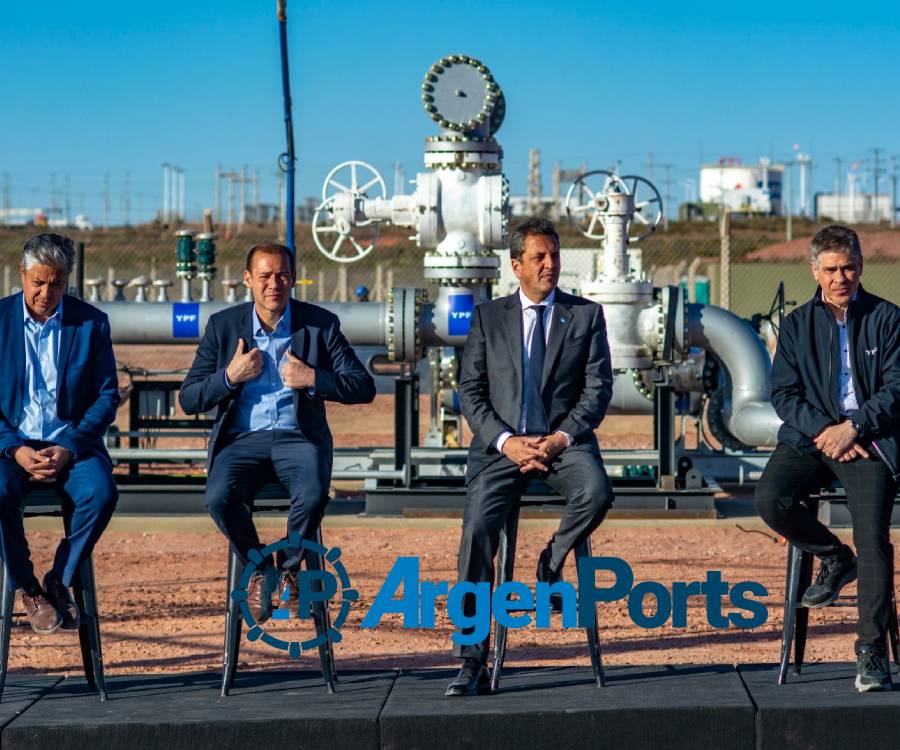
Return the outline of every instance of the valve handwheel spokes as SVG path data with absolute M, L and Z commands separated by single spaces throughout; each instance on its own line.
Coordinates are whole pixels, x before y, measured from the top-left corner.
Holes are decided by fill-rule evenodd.
M 604 213 L 607 206 L 606 195 L 612 192 L 619 193 L 629 193 L 627 187 L 619 176 L 606 170 L 593 170 L 578 177 L 568 190 L 566 197 L 566 211 L 572 225 L 584 236 L 591 239 L 603 239 L 605 235 Z M 590 179 L 603 176 L 602 186 L 597 180 Z M 589 185 L 593 182 L 594 188 Z
M 359 205 L 363 200 L 386 199 L 387 192 L 384 180 L 374 167 L 362 161 L 352 160 L 337 165 L 326 177 L 322 189 L 322 203 L 317 207 L 312 222 L 313 238 L 318 249 L 331 260 L 343 263 L 355 262 L 366 256 L 374 249 L 379 231 L 379 225 L 358 212 Z M 358 230 L 363 227 L 370 227 L 362 238 Z

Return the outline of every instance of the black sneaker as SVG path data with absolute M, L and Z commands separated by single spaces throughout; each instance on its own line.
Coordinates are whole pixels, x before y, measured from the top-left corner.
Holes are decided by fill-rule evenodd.
M 839 594 L 842 587 L 857 579 L 857 559 L 848 548 L 845 548 L 845 555 L 843 559 L 837 556 L 821 558 L 819 569 L 814 582 L 806 590 L 801 601 L 802 606 L 809 608 L 819 608 L 827 606 L 832 603 Z
M 857 647 L 857 673 L 855 685 L 859 692 L 892 690 L 892 684 L 890 672 L 890 667 L 885 648 L 866 644 Z

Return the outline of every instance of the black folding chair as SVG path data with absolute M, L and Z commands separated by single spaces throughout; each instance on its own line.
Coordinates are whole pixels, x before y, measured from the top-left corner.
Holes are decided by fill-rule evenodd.
M 227 603 L 225 624 L 224 664 L 221 694 L 224 698 L 228 695 L 234 681 L 239 653 L 243 620 L 240 610 L 240 603 L 230 595 L 240 586 L 243 571 L 240 559 L 234 549 L 230 547 L 227 577 Z M 335 685 L 338 681 L 333 646 L 329 632 L 331 627 L 327 602 L 317 601 L 312 604 L 312 612 L 317 638 L 320 642 L 318 648 L 323 678 L 329 694 L 335 693 Z M 262 486 L 251 502 L 251 513 L 262 512 L 286 512 L 291 505 L 284 502 L 288 494 L 281 484 L 275 483 Z M 324 570 L 325 562 L 323 556 L 306 554 L 307 568 L 312 564 Z M 322 545 L 321 527 L 317 531 L 317 544 Z
M 794 673 L 800 676 L 803 665 L 808 632 L 809 610 L 801 602 L 805 590 L 812 582 L 814 556 L 788 543 L 787 569 L 785 591 L 784 616 L 778 684 L 785 684 L 791 658 L 792 646 L 794 653 Z M 900 669 L 900 636 L 895 594 L 892 590 L 890 616 L 888 628 L 888 637 L 895 663 Z M 857 607 L 859 598 L 855 595 L 839 595 L 829 606 Z M 818 498 L 814 497 L 805 501 L 813 514 L 818 512 Z M 889 580 L 893 583 L 893 564 Z M 893 562 L 893 546 L 890 557 Z
M 98 693 L 101 701 L 107 700 L 107 691 L 103 669 L 99 620 L 94 572 L 92 557 L 88 556 L 81 562 L 73 583 L 74 597 L 80 612 L 79 638 L 85 675 L 89 688 Z M 39 487 L 28 491 L 21 501 L 23 517 L 62 517 L 66 533 L 68 533 L 71 515 L 65 507 L 67 501 L 61 493 L 51 488 Z M 0 578 L 0 666 L 0 697 L 6 681 L 15 592 L 11 587 L 12 582 L 6 561 L 3 562 Z
M 514 579 L 515 556 L 520 509 L 523 504 L 529 504 L 524 498 L 511 512 L 501 533 L 498 549 L 497 570 L 497 586 Z M 597 687 L 605 687 L 605 681 L 598 630 L 596 606 L 593 613 L 593 625 L 584 628 L 586 634 L 591 663 Z M 499 684 L 506 653 L 508 628 L 495 621 L 494 646 L 494 655 L 491 673 L 491 690 L 496 691 Z M 590 537 L 574 549 L 576 564 L 578 559 L 592 556 Z M 540 505 L 564 505 L 565 500 L 540 501 Z

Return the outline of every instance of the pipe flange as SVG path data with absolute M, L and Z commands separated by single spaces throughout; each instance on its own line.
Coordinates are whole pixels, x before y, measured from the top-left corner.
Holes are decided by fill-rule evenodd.
M 642 370 L 634 369 L 630 369 L 633 384 L 639 394 L 649 401 L 653 401 L 654 396 L 652 389 L 649 389 L 644 381 Z
M 431 119 L 443 128 L 467 134 L 484 129 L 493 134 L 500 126 L 505 108 L 497 105 L 502 97 L 500 89 L 487 67 L 477 60 L 464 55 L 448 55 L 435 62 L 425 75 L 422 86 L 422 98 L 424 109 Z

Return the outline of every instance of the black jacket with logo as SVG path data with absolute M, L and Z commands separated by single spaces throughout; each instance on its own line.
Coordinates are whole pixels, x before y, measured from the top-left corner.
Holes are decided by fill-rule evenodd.
M 842 421 L 839 398 L 840 361 L 838 325 L 833 314 L 821 298 L 821 290 L 817 289 L 814 297 L 784 318 L 772 370 L 772 402 L 776 412 L 783 422 L 778 435 L 779 440 L 809 452 L 816 450 L 813 439 L 824 427 Z M 895 478 L 900 478 L 900 307 L 866 291 L 860 285 L 856 298 L 848 305 L 847 330 L 855 392 L 859 408 L 848 415 L 861 427 L 860 442 L 871 447 L 890 469 Z

